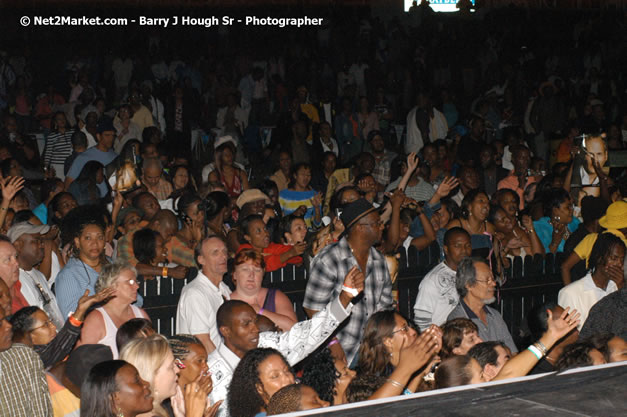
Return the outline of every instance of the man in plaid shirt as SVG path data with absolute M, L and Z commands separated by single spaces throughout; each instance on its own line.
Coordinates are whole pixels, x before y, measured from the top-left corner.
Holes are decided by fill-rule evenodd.
M 354 305 L 351 316 L 340 325 L 337 337 L 346 354 L 349 364 L 356 357 L 367 320 L 375 312 L 393 308 L 392 284 L 385 259 L 374 247 L 381 239 L 384 226 L 376 209 L 363 198 L 347 205 L 340 216 L 345 226 L 345 233 L 339 242 L 328 246 L 312 260 L 310 277 L 307 286 L 303 306 L 310 317 L 316 312 L 322 310 L 329 302 L 341 293 L 345 276 L 353 266 L 357 266 L 365 275 L 364 291 L 352 301 Z

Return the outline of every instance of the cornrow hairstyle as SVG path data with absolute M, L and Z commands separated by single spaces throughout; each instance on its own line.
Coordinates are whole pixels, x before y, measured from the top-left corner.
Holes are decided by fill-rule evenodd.
M 189 346 L 193 344 L 202 345 L 199 339 L 192 335 L 184 334 L 178 334 L 167 339 L 175 359 L 182 360 L 187 356 L 190 352 Z

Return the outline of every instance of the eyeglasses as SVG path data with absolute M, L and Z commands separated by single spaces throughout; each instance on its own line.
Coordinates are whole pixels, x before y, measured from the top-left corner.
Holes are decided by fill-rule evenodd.
M 404 326 L 399 329 L 392 332 L 392 335 L 399 332 L 406 334 L 409 332 L 410 328 L 408 324 L 405 324 Z
M 494 283 L 496 284 L 497 282 L 494 277 L 490 277 L 490 278 L 486 280 L 481 280 L 477 279 L 474 281 L 486 284 Z
M 54 326 L 53 322 L 49 319 L 41 325 L 30 330 L 32 332 L 41 328 L 46 327 L 50 328 Z

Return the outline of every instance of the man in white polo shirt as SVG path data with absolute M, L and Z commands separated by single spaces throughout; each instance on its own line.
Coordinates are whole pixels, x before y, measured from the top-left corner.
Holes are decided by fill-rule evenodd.
M 204 239 L 197 250 L 195 257 L 201 269 L 195 279 L 183 288 L 177 308 L 176 324 L 177 334 L 191 334 L 195 336 L 202 342 L 208 353 L 212 351 L 223 342 L 216 324 L 216 312 L 225 300 L 229 300 L 231 291 L 222 280 L 224 275 L 227 271 L 228 251 L 225 243 L 220 237 L 212 236 Z

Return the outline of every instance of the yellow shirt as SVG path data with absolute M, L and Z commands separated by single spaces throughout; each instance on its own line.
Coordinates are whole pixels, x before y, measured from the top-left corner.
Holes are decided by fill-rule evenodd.
M 350 168 L 342 168 L 340 169 L 336 169 L 330 177 L 329 177 L 327 189 L 323 208 L 323 212 L 325 215 L 329 213 L 331 199 L 336 190 L 339 186 L 352 180 L 352 174 Z
M 593 246 L 599 234 L 595 233 L 588 234 L 575 248 L 574 252 L 582 259 L 586 260 L 586 268 L 587 266 L 589 257 Z M 610 233 L 620 238 L 625 244 L 627 247 L 627 239 L 619 230 L 615 229 L 609 229 L 602 233 Z

